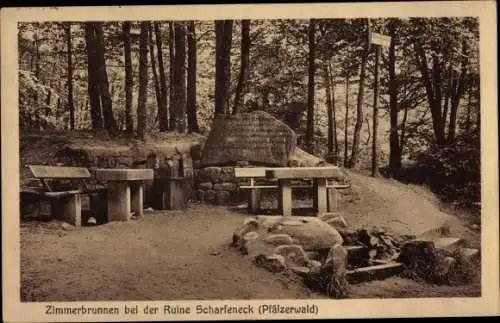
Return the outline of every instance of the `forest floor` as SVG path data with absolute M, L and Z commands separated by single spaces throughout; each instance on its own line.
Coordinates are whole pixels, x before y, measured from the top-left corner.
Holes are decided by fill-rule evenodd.
M 126 222 L 112 222 L 104 225 L 75 227 L 56 221 L 21 221 L 21 300 L 26 302 L 37 301 L 166 300 L 223 299 L 285 299 L 326 298 L 325 295 L 314 293 L 304 286 L 300 279 L 291 273 L 271 273 L 252 264 L 249 258 L 230 247 L 233 232 L 247 215 L 246 211 L 233 207 L 192 204 L 184 211 L 160 211 L 146 212 L 144 217 Z M 455 214 L 442 208 L 437 200 L 427 189 L 383 178 L 373 178 L 350 171 L 352 189 L 342 195 L 339 207 L 350 228 L 377 227 L 403 234 L 407 233 L 419 235 L 446 225 L 452 234 L 465 240 L 469 247 L 480 247 L 480 232 L 471 228 L 472 219 L 465 214 Z M 398 277 L 352 285 L 350 298 L 454 297 L 478 297 L 481 293 L 479 268 L 478 275 L 470 284 L 458 286 L 440 286 Z M 299 199 L 294 206 L 302 207 L 311 201 Z M 31 149 L 29 155 L 40 155 Z

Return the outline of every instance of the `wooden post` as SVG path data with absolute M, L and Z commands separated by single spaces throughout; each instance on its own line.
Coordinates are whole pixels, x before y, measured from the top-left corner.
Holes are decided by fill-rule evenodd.
M 131 211 L 135 213 L 133 214 L 138 217 L 143 215 L 143 185 L 140 181 L 131 185 Z
M 334 188 L 328 188 L 327 191 L 327 208 L 328 212 L 333 212 L 338 210 L 338 193 L 336 189 Z
M 75 194 L 63 197 L 58 200 L 58 205 L 60 209 L 58 212 L 60 212 L 64 220 L 65 221 L 76 226 L 81 226 L 82 224 L 81 213 L 82 215 L 81 201 L 80 194 Z
M 289 181 L 284 179 L 280 179 L 282 180 L 279 180 L 279 189 L 278 204 L 279 212 L 284 216 L 291 216 L 292 214 L 292 189 L 290 185 L 289 186 Z
M 378 104 L 380 88 L 379 62 L 380 58 L 381 50 L 381 46 L 376 44 L 375 67 L 374 95 L 373 110 L 373 125 L 372 148 L 372 163 L 371 176 L 376 177 L 378 173 L 377 169 L 378 167 L 377 137 L 378 119 Z
M 326 178 L 318 178 L 313 180 L 313 207 L 314 209 L 317 213 L 317 215 L 321 215 L 327 211 L 327 193 L 326 182 L 327 182 Z
M 259 189 L 250 189 L 249 195 L 248 206 L 250 213 L 254 214 L 257 213 L 260 208 L 261 190 Z
M 110 181 L 108 184 L 108 221 L 127 221 L 130 216 L 131 205 L 130 200 L 130 187 L 128 183 L 124 181 Z

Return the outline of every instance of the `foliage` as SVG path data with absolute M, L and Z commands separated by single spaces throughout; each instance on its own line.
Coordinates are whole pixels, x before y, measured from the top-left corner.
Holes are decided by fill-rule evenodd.
M 452 202 L 460 206 L 478 210 L 478 203 L 481 199 L 480 148 L 480 144 L 479 131 L 476 129 L 468 133 L 464 133 L 457 138 L 454 144 L 444 146 L 432 145 L 430 149 L 418 155 L 417 160 L 420 169 L 423 169 L 428 183 L 435 193 L 441 197 L 447 202 Z
M 479 76 L 479 38 L 478 19 L 469 17 L 442 18 L 370 19 L 370 30 L 388 35 L 390 26 L 395 27 L 395 64 L 397 91 L 397 131 L 402 149 L 403 164 L 413 164 L 421 171 L 419 176 L 428 178 L 438 194 L 447 200 L 479 201 L 480 182 L 478 121 L 480 117 Z M 264 110 L 285 121 L 292 110 L 298 119 L 296 130 L 301 148 L 306 129 L 305 110 L 307 100 L 308 64 L 308 20 L 291 19 L 250 20 L 250 36 L 248 78 L 240 111 Z M 367 19 L 317 19 L 315 65 L 314 136 L 311 149 L 314 154 L 324 157 L 327 153 L 328 118 L 324 69 L 328 63 L 331 67 L 331 89 L 334 99 L 340 163 L 342 164 L 344 143 L 351 150 L 362 52 L 365 48 Z M 23 130 L 66 129 L 69 123 L 67 108 L 67 50 L 62 23 L 58 22 L 19 23 L 19 106 L 20 124 Z M 214 21 L 195 21 L 197 63 L 196 82 L 196 110 L 200 133 L 207 135 L 211 128 L 215 106 L 215 66 L 216 41 Z M 108 21 L 103 24 L 106 67 L 114 116 L 121 131 L 125 130 L 125 82 L 122 22 Z M 91 128 L 88 92 L 87 58 L 83 22 L 71 22 L 73 65 L 73 91 L 77 130 Z M 456 135 L 444 145 L 437 145 L 434 121 L 437 109 L 431 105 L 423 75 L 432 74 L 435 61 L 441 69 L 438 80 L 442 94 L 439 106 L 444 126 L 449 134 L 452 117 L 443 104 L 450 84 L 464 74 L 462 91 L 455 91 L 459 99 L 456 111 Z M 388 50 L 382 49 L 380 80 L 379 125 L 378 132 L 380 166 L 388 163 L 390 126 Z M 372 47 L 367 63 L 364 103 L 364 122 L 361 130 L 358 168 L 369 169 L 371 155 L 374 58 Z M 230 57 L 229 108 L 232 108 L 240 71 L 241 20 L 234 20 Z M 133 84 L 133 122 L 137 123 L 137 102 L 139 86 L 139 47 L 140 21 L 131 21 L 130 37 Z M 146 105 L 146 129 L 150 132 L 158 131 L 158 111 L 152 74 L 148 75 Z M 163 43 L 161 54 L 155 47 L 155 57 L 162 56 L 166 73 L 170 70 L 170 57 L 168 21 L 158 21 Z M 418 62 L 417 57 L 426 61 L 429 67 L 425 70 Z M 350 78 L 349 92 L 346 86 L 346 75 Z M 153 72 L 148 61 L 148 74 Z M 462 64 L 465 55 L 467 64 Z
M 53 102 L 58 102 L 59 96 L 54 89 L 44 85 L 39 82 L 34 73 L 19 70 L 19 84 L 20 88 L 19 95 L 19 121 L 21 130 L 42 130 L 57 129 L 62 130 L 61 125 L 68 124 L 69 112 L 58 113 L 57 106 Z M 50 95 L 50 102 L 47 102 L 45 98 Z

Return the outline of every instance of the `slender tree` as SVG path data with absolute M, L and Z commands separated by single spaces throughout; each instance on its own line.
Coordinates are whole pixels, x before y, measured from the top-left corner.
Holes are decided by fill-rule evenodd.
M 349 87 L 350 83 L 349 80 L 349 76 L 350 75 L 346 74 L 345 79 L 345 114 L 344 135 L 344 167 L 348 167 L 348 128 L 349 108 Z
M 160 82 L 161 100 L 161 105 L 158 112 L 159 120 L 159 127 L 160 131 L 167 131 L 169 127 L 168 120 L 168 102 L 167 87 L 165 71 L 164 66 L 162 44 L 162 35 L 160 26 L 159 22 L 154 22 L 155 34 L 156 44 L 157 48 L 159 69 Z
M 389 167 L 392 172 L 401 168 L 401 159 L 402 155 L 401 148 L 401 144 L 398 138 L 398 111 L 399 111 L 397 94 L 398 90 L 398 84 L 396 76 L 396 58 L 395 54 L 396 38 L 396 19 L 391 19 L 388 26 L 391 39 L 388 56 L 389 62 L 389 98 L 390 120 L 390 130 L 389 141 L 390 145 Z
M 311 18 L 309 22 L 308 35 L 309 44 L 308 67 L 308 100 L 307 119 L 306 140 L 306 144 L 310 151 L 314 148 L 312 147 L 314 134 L 314 112 L 315 78 L 315 50 L 316 46 L 315 41 L 315 20 Z
M 187 99 L 186 103 L 187 107 L 187 114 L 188 128 L 189 132 L 199 132 L 197 117 L 196 96 L 196 85 L 197 63 L 197 56 L 196 33 L 194 21 L 190 21 L 188 24 L 187 42 L 188 44 L 188 60 L 187 83 Z
M 149 22 L 144 21 L 141 22 L 141 26 L 139 44 L 139 92 L 138 96 L 137 119 L 137 134 L 140 139 L 144 140 L 146 132 L 146 118 L 147 114 L 146 107 L 147 94 L 148 78 L 148 38 Z
M 236 114 L 244 104 L 244 100 L 246 84 L 248 78 L 249 70 L 248 72 L 249 62 L 250 34 L 250 20 L 241 20 L 241 54 L 240 73 L 236 90 L 234 104 L 232 113 Z
M 113 114 L 111 97 L 109 89 L 109 83 L 107 74 L 105 58 L 104 35 L 102 23 L 98 22 L 94 22 L 93 25 L 94 25 L 95 39 L 97 58 L 97 69 L 98 85 L 102 107 L 102 112 L 104 124 L 105 129 L 112 133 L 117 133 L 117 125 Z
M 352 150 L 351 155 L 348 166 L 350 168 L 354 167 L 357 163 L 359 155 L 360 132 L 361 132 L 363 121 L 363 113 L 364 93 L 364 89 L 366 74 L 366 67 L 368 59 L 370 48 L 368 38 L 367 36 L 367 44 L 362 57 L 360 69 L 360 75 L 358 92 L 357 101 L 356 120 L 353 137 Z M 368 26 L 367 30 L 369 36 L 370 30 L 370 24 L 368 19 Z
M 169 100 L 168 116 L 169 124 L 169 129 L 173 130 L 176 129 L 175 104 L 174 106 L 174 77 L 175 55 L 175 44 L 174 40 L 175 36 L 174 23 L 169 21 L 169 37 L 168 41 L 169 47 L 169 81 L 170 85 Z
M 186 31 L 184 22 L 174 22 L 175 38 L 175 56 L 173 74 L 174 97 L 173 97 L 175 113 L 175 123 L 177 132 L 182 133 L 186 132 L 186 70 L 185 66 L 186 56 Z
M 67 82 L 68 100 L 67 105 L 68 103 L 68 110 L 70 114 L 70 129 L 73 130 L 75 129 L 75 109 L 73 97 L 73 73 L 72 50 L 71 24 L 71 23 L 64 23 L 65 34 L 66 32 L 67 56 L 67 61 L 68 65 L 67 70 Z
M 228 113 L 228 98 L 230 75 L 230 53 L 232 42 L 232 36 L 233 20 L 215 20 L 216 40 L 216 72 L 215 79 L 215 115 L 224 115 Z
M 133 76 L 131 54 L 130 37 L 131 21 L 124 21 L 122 25 L 122 34 L 124 46 L 125 75 L 125 120 L 126 130 L 129 135 L 132 135 L 134 132 L 133 115 L 132 111 L 133 89 Z
M 374 79 L 375 77 L 374 86 L 374 90 L 373 113 L 373 126 L 372 149 L 372 159 L 371 176 L 376 177 L 378 173 L 378 153 L 377 149 L 378 141 L 377 143 L 378 119 L 378 102 L 380 94 L 379 84 L 380 84 L 379 66 L 379 62 L 381 54 L 381 46 L 377 44 L 376 48 L 375 59 L 375 66 Z
M 327 107 L 328 129 L 328 150 L 329 162 L 337 163 L 338 153 L 338 147 L 336 129 L 335 104 L 334 88 L 332 85 L 336 84 L 332 80 L 331 69 L 330 62 L 325 62 L 324 73 Z
M 148 32 L 149 40 L 149 50 L 151 63 L 151 67 L 153 74 L 153 80 L 155 91 L 155 95 L 157 103 L 158 118 L 159 120 L 160 109 L 161 111 L 162 100 L 161 96 L 159 80 L 158 73 L 156 67 L 156 61 L 154 51 L 153 30 L 151 23 L 149 23 L 149 28 Z
M 92 23 L 88 22 L 84 23 L 85 29 L 85 36 L 87 52 L 88 82 L 88 88 L 91 116 L 92 130 L 98 130 L 103 128 L 101 109 L 101 102 L 98 84 L 97 65 L 98 67 L 97 58 L 96 47 L 95 43 L 96 43 L 94 27 Z
M 462 98 L 467 87 L 468 77 L 467 73 L 468 63 L 468 43 L 464 40 L 462 44 L 461 67 L 460 75 L 454 78 L 452 84 L 452 89 L 450 107 L 450 118 L 447 141 L 451 143 L 455 140 L 456 132 L 456 126 L 457 122 L 458 110 L 461 98 Z

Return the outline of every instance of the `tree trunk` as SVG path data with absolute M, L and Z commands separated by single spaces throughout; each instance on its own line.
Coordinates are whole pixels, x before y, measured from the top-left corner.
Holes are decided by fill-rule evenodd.
M 443 123 L 441 107 L 442 96 L 441 87 L 441 72 L 440 63 L 438 57 L 434 55 L 432 62 L 432 69 L 429 74 L 429 69 L 425 52 L 420 44 L 416 41 L 415 48 L 417 65 L 421 73 L 422 79 L 425 86 L 427 97 L 431 112 L 434 135 L 436 140 L 437 145 L 445 145 L 446 140 Z M 432 75 L 432 78 L 429 76 Z
M 166 78 L 163 59 L 162 40 L 162 36 L 160 26 L 158 22 L 154 22 L 156 43 L 157 48 L 159 68 L 160 84 L 161 100 L 161 104 L 158 111 L 159 123 L 159 131 L 167 131 L 169 127 L 168 120 L 168 102 L 167 87 Z
M 378 173 L 378 160 L 377 141 L 378 119 L 378 102 L 380 94 L 379 83 L 380 85 L 379 64 L 380 57 L 381 51 L 381 46 L 377 44 L 376 50 L 375 61 L 374 90 L 373 113 L 373 125 L 372 148 L 372 158 L 371 173 L 372 177 L 376 177 Z
M 346 84 L 345 89 L 345 115 L 344 136 L 344 159 L 343 164 L 344 162 L 344 167 L 348 167 L 348 127 L 349 107 L 349 75 L 346 75 L 346 79 L 345 80 Z
M 186 130 L 186 71 L 185 67 L 186 53 L 186 37 L 185 26 L 183 22 L 174 22 L 175 38 L 175 62 L 173 72 L 174 101 L 175 117 L 175 129 L 180 133 L 184 133 Z
M 141 29 L 139 43 L 139 91 L 138 96 L 137 119 L 137 134 L 140 139 L 143 140 L 145 139 L 146 129 L 146 118 L 147 114 L 146 107 L 147 94 L 148 80 L 148 38 L 149 22 L 143 21 L 141 24 Z
M 176 129 L 175 107 L 174 102 L 174 76 L 175 54 L 175 44 L 174 42 L 175 34 L 173 22 L 169 22 L 169 42 L 168 40 L 169 46 L 169 79 L 170 83 L 169 102 L 169 113 L 168 117 L 169 121 L 169 129 L 173 130 Z
M 314 126 L 314 106 L 315 78 L 314 80 L 315 72 L 315 21 L 314 19 L 310 19 L 308 31 L 309 48 L 308 63 L 308 101 L 307 118 L 306 141 L 306 145 L 311 153 L 313 150 Z
M 448 80 L 445 91 L 444 100 L 443 110 L 442 113 L 441 118 L 443 125 L 444 129 L 446 125 L 446 121 L 448 117 L 449 102 L 451 97 L 451 93 L 453 92 L 453 88 L 455 87 L 454 74 L 452 67 L 452 62 L 449 63 L 448 74 Z
M 40 73 L 40 41 L 39 41 L 37 33 L 35 32 L 34 36 L 35 54 L 35 74 L 36 78 L 40 81 L 41 74 Z
M 335 82 L 331 82 L 332 78 L 331 71 L 331 67 L 329 62 L 327 62 L 324 69 L 325 77 L 325 85 L 327 105 L 328 129 L 328 152 L 329 162 L 336 164 L 338 157 L 338 147 L 336 131 L 335 104 L 334 87 L 333 89 L 331 84 Z
M 215 115 L 226 115 L 228 112 L 228 98 L 230 75 L 230 51 L 232 43 L 232 34 L 233 20 L 215 20 L 216 36 L 216 53 L 215 98 Z
M 353 168 L 357 164 L 359 153 L 360 132 L 361 132 L 363 121 L 363 113 L 364 93 L 364 89 L 366 74 L 366 68 L 369 52 L 369 46 L 367 46 L 362 57 L 361 66 L 358 95 L 357 97 L 357 101 L 356 120 L 353 137 L 353 142 L 351 156 L 348 166 L 349 168 Z
M 248 77 L 249 56 L 250 38 L 250 20 L 241 20 L 241 54 L 240 73 L 235 96 L 234 105 L 232 113 L 236 114 L 244 104 L 245 90 Z
M 99 91 L 98 86 L 97 65 L 96 48 L 96 44 L 94 27 L 92 23 L 86 22 L 85 25 L 85 37 L 87 50 L 88 72 L 88 90 L 90 103 L 91 121 L 93 130 L 99 130 L 103 128 L 101 109 L 101 103 Z
M 334 158 L 333 154 L 334 154 L 333 130 L 333 116 L 332 99 L 330 79 L 328 71 L 328 63 L 325 63 L 324 72 L 325 87 L 326 97 L 327 112 L 328 128 L 328 132 L 327 139 L 328 137 L 327 148 L 328 152 L 327 154 L 328 158 L 328 162 L 333 162 Z
M 40 82 L 40 56 L 40 52 L 39 50 L 40 44 L 37 33 L 35 32 L 34 36 L 35 56 L 35 75 L 38 81 Z M 38 91 L 34 91 L 34 98 L 33 96 L 34 101 L 37 106 L 39 105 L 39 98 Z
M 401 168 L 402 151 L 400 142 L 398 136 L 398 110 L 399 110 L 397 98 L 398 88 L 398 84 L 396 76 L 396 60 L 395 51 L 396 39 L 395 22 L 392 18 L 389 26 L 389 30 L 391 38 L 389 49 L 389 92 L 390 122 L 390 134 L 389 139 L 390 145 L 389 168 L 392 173 L 393 173 Z
M 329 66 L 328 70 L 329 74 L 328 76 L 331 81 L 332 79 L 331 85 L 332 107 L 332 113 L 333 131 L 334 153 L 334 163 L 337 164 L 338 162 L 339 151 L 338 142 L 337 132 L 336 113 L 336 109 L 335 88 L 335 79 L 332 74 L 332 67 L 330 63 Z
M 406 124 L 408 113 L 408 105 L 405 105 L 405 107 L 402 121 L 401 126 L 401 132 L 399 142 L 400 142 L 399 147 L 401 156 L 402 156 L 404 149 L 406 137 L 405 135 L 406 129 Z
M 471 122 L 472 102 L 472 96 L 473 86 L 472 82 L 469 82 L 467 91 L 468 97 L 467 107 L 466 114 L 466 118 L 465 125 L 466 133 L 469 133 L 470 131 L 471 126 Z
M 161 109 L 162 101 L 160 87 L 157 70 L 156 67 L 156 61 L 154 53 L 153 31 L 153 29 L 151 23 L 149 23 L 149 29 L 148 33 L 149 39 L 149 50 L 151 63 L 151 67 L 153 74 L 153 79 L 155 91 L 155 95 L 157 103 L 157 107 L 158 115 L 159 115 Z
M 187 84 L 187 116 L 188 126 L 189 132 L 199 132 L 199 128 L 197 118 L 196 95 L 197 58 L 197 52 L 196 33 L 194 21 L 190 21 L 188 24 L 188 35 L 187 39 L 188 45 L 188 61 Z
M 125 75 L 125 119 L 126 131 L 129 135 L 133 135 L 134 131 L 133 116 L 132 110 L 133 90 L 133 76 L 131 54 L 130 37 L 130 33 L 131 23 L 128 21 L 124 21 L 122 26 L 122 30 L 124 46 Z
M 453 87 L 453 91 L 451 97 L 450 117 L 448 134 L 447 141 L 452 142 L 455 140 L 456 126 L 459 105 L 462 97 L 466 88 L 467 79 L 468 51 L 468 46 L 466 41 L 464 41 L 462 47 L 462 54 L 461 69 L 460 76 L 456 80 L 456 86 Z
M 111 95 L 110 96 L 108 78 L 106 68 L 105 58 L 104 37 L 102 26 L 102 23 L 93 23 L 95 30 L 97 53 L 97 59 L 98 65 L 97 70 L 99 82 L 99 90 L 101 99 L 103 119 L 104 121 L 104 126 L 106 130 L 113 134 L 116 134 L 117 130 L 116 122 L 113 115 Z
M 72 52 L 72 48 L 71 27 L 71 23 L 67 23 L 63 26 L 65 27 L 67 46 L 67 59 L 68 67 L 67 80 L 68 100 L 67 105 L 68 103 L 68 108 L 70 116 L 70 129 L 73 130 L 75 129 L 75 110 L 73 96 L 73 73 Z

